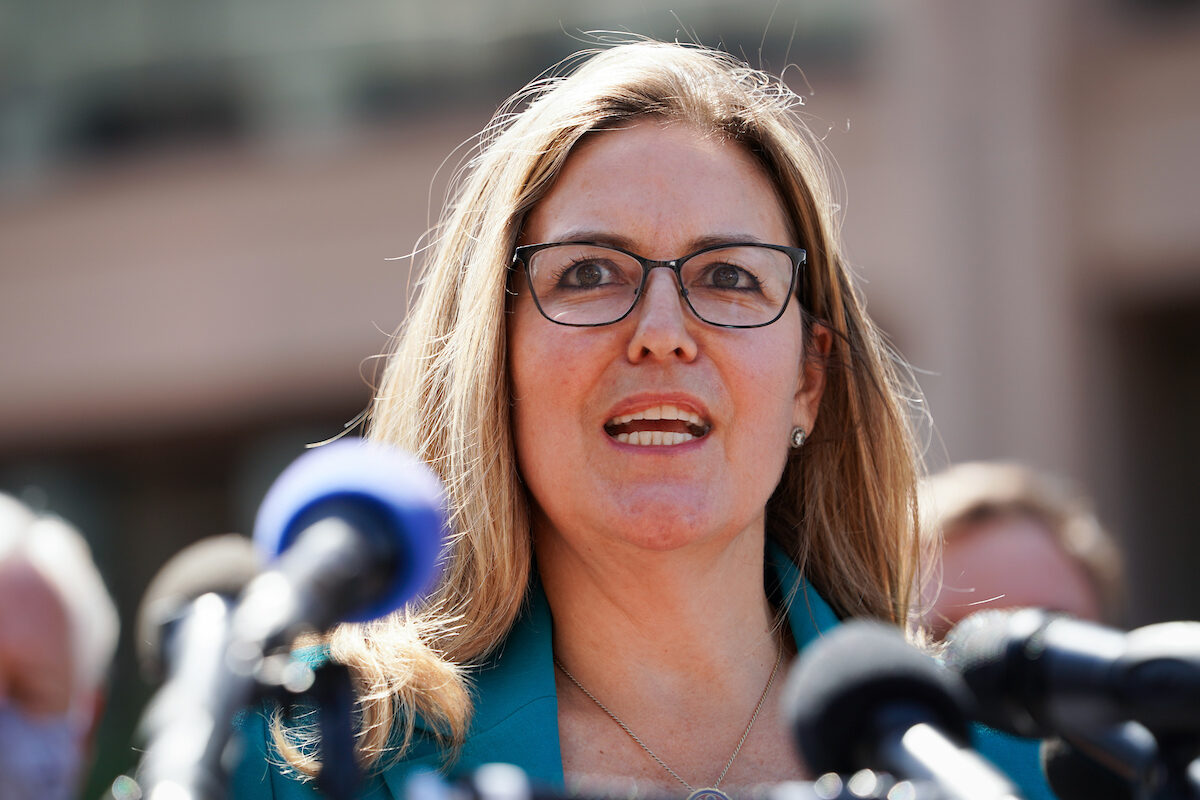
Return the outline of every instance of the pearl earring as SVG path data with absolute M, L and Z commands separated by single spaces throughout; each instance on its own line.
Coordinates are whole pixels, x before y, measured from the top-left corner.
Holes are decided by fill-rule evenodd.
M 807 436 L 806 431 L 801 427 L 797 426 L 792 429 L 790 440 L 792 448 L 797 449 L 803 446 Z

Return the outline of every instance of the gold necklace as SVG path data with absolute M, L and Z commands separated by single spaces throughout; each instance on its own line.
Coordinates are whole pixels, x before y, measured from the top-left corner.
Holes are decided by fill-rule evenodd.
M 724 768 L 711 787 L 695 789 L 660 758 L 613 712 L 598 699 L 576 678 L 568 671 L 555 655 L 554 663 L 568 679 L 618 725 L 637 744 L 656 762 L 689 791 L 688 800 L 731 800 L 730 796 L 718 788 L 739 754 L 764 704 L 775 679 L 782 660 L 783 652 L 782 641 L 777 649 L 777 657 L 768 681 L 734 750 Z

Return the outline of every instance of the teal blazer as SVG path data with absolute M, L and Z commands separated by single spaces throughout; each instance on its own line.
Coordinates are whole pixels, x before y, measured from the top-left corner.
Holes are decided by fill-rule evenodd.
M 534 579 L 528 606 L 495 656 L 474 675 L 474 714 L 459 759 L 451 766 L 455 774 L 469 772 L 486 763 L 503 762 L 518 765 L 534 782 L 562 789 L 564 782 L 559 741 L 556 688 L 552 651 L 552 623 L 549 605 L 538 581 Z M 250 713 L 238 722 L 246 750 L 232 776 L 230 800 L 317 800 L 320 796 L 311 783 L 303 782 L 278 766 L 281 759 L 270 745 L 265 712 Z M 798 649 L 802 649 L 839 623 L 831 608 L 800 574 L 794 563 L 774 543 L 767 545 L 768 574 L 773 574 L 785 598 L 795 588 L 794 598 L 788 609 L 788 622 Z M 973 745 L 1010 776 L 1028 800 L 1054 800 L 1038 766 L 1038 741 L 1018 739 L 975 725 Z M 418 721 L 413 746 L 403 759 L 365 778 L 359 797 L 363 800 L 403 800 L 406 777 L 415 769 L 441 769 L 442 753 L 431 730 Z

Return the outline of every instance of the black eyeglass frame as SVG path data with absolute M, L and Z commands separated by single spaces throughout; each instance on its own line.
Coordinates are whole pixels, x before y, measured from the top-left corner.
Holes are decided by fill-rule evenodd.
M 803 310 L 804 305 L 802 268 L 806 265 L 807 253 L 804 248 L 755 242 L 731 242 L 711 245 L 679 258 L 667 260 L 648 259 L 626 249 L 614 245 L 590 241 L 562 241 L 516 246 L 509 268 L 514 269 L 519 263 L 525 274 L 527 285 L 537 308 L 544 318 L 556 324 L 573 327 L 600 327 L 618 323 L 630 315 L 642 297 L 651 270 L 657 268 L 669 268 L 674 272 L 678 289 L 687 306 L 698 319 L 707 324 L 722 328 L 745 329 L 765 327 L 779 320 L 787 310 L 788 302 L 784 303 L 776 315 L 768 321 L 749 325 L 728 324 L 712 322 L 701 315 L 692 304 L 688 296 L 688 290 L 683 286 L 681 270 L 684 263 L 696 257 L 715 250 L 739 247 L 754 247 L 779 251 L 788 255 L 792 263 L 791 281 L 787 293 L 789 299 L 794 293 Z M 642 266 L 643 274 L 629 309 L 619 317 L 608 322 L 592 323 L 563 322 L 549 316 L 532 288 L 533 281 L 529 271 L 530 258 L 539 251 L 554 247 L 570 245 L 601 247 L 621 253 L 634 259 Z

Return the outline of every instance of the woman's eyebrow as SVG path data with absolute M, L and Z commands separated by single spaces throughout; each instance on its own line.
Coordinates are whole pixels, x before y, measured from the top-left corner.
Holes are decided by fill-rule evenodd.
M 633 240 L 618 233 L 588 228 L 573 228 L 558 235 L 546 241 L 575 242 L 592 242 L 598 244 L 620 247 L 626 249 L 632 250 L 634 244 Z
M 776 244 L 784 244 L 765 241 L 762 237 L 748 233 L 732 232 L 734 233 L 714 234 L 708 235 L 692 240 L 689 246 L 693 251 L 712 246 L 735 243 Z
M 634 252 L 638 252 L 639 243 L 630 238 L 619 233 L 587 228 L 579 228 L 568 230 L 547 241 L 573 242 L 592 242 L 598 244 L 617 247 Z M 707 234 L 688 241 L 686 252 L 675 254 L 675 257 L 680 257 L 707 247 L 733 243 L 767 243 L 760 236 L 742 232 L 726 232 L 728 233 Z

